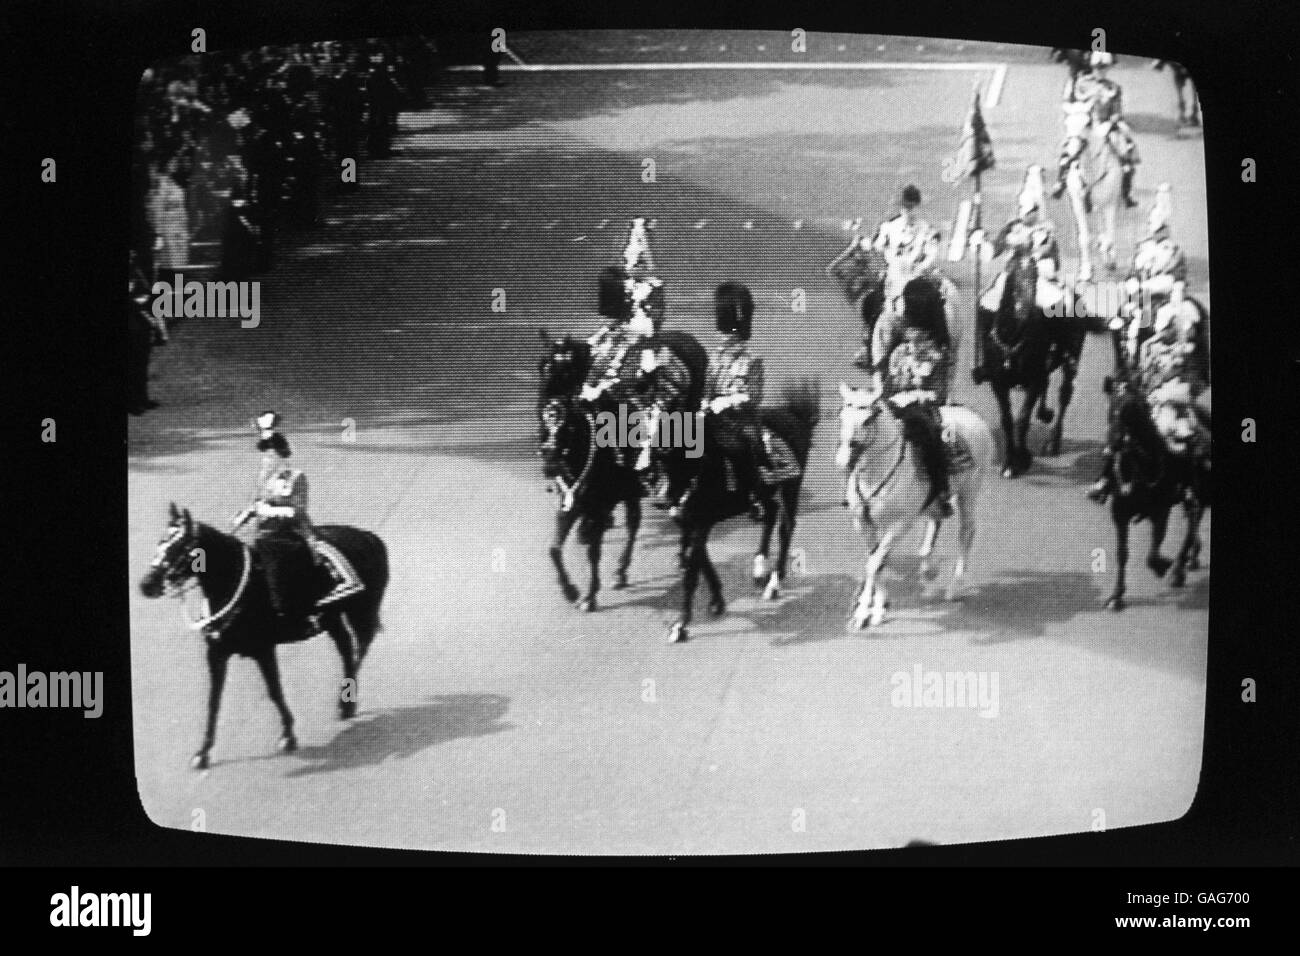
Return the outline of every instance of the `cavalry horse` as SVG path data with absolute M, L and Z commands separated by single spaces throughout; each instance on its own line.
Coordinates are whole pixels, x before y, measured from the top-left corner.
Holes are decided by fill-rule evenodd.
M 884 623 L 888 601 L 880 576 L 894 542 L 923 518 L 928 523 L 920 551 L 922 575 L 930 578 L 934 572 L 930 559 L 942 520 L 936 502 L 923 510 L 931 488 L 917 451 L 904 435 L 902 422 L 878 390 L 853 388 L 841 383 L 840 439 L 835 458 L 837 466 L 848 471 L 846 498 L 853 512 L 855 525 L 869 539 L 866 575 L 849 618 L 850 631 Z M 958 555 L 946 594 L 947 600 L 959 600 L 976 530 L 976 504 L 986 471 L 995 461 L 995 445 L 988 426 L 973 412 L 961 406 L 948 405 L 940 407 L 945 443 L 958 446 L 950 472 L 956 514 L 959 524 Z
M 275 646 L 307 639 L 319 633 L 308 626 L 308 613 L 281 618 L 275 613 L 264 574 L 261 541 L 248 545 L 240 539 L 193 520 L 188 510 L 178 511 L 174 502 L 170 507 L 170 521 L 139 588 L 147 599 L 182 593 L 191 580 L 196 583 L 210 612 L 190 626 L 204 633 L 210 684 L 206 730 L 201 747 L 190 761 L 193 769 L 207 769 L 215 739 L 217 720 L 229 659 L 234 653 L 255 660 L 283 725 L 278 749 L 289 753 L 297 749 L 293 717 L 284 699 Z M 356 712 L 357 675 L 368 649 L 380 628 L 379 610 L 389 578 L 387 549 L 379 537 L 370 532 L 346 526 L 316 525 L 317 534 L 348 557 L 366 589 L 317 611 L 320 627 L 332 638 L 343 662 L 344 679 L 337 706 L 340 719 L 352 718 Z M 313 599 L 330 591 L 327 571 L 313 567 L 299 584 L 304 594 Z
M 691 459 L 682 448 L 657 449 L 656 457 L 668 480 L 668 496 L 677 503 L 672 510 L 682 532 L 682 605 L 680 615 L 667 632 L 670 644 L 688 641 L 695 593 L 702 574 L 710 590 L 709 613 L 721 617 L 726 609 L 719 577 L 708 552 L 709 537 L 716 523 L 747 513 L 751 503 L 741 484 L 728 478 L 732 466 L 715 439 L 715 417 L 701 412 L 703 433 L 702 454 Z M 764 599 L 776 600 L 784 579 L 813 432 L 819 418 L 820 395 L 815 384 L 807 381 L 785 388 L 782 404 L 758 410 L 765 441 L 771 441 L 773 464 L 786 457 L 796 465 L 798 473 L 760 489 L 763 530 L 759 548 L 754 557 L 752 573 L 755 586 L 761 588 Z M 768 555 L 774 528 L 778 533 L 778 552 L 774 565 Z M 678 333 L 685 339 L 695 340 L 687 333 Z
M 634 469 L 623 460 L 624 449 L 596 445 L 595 410 L 578 400 L 578 393 L 586 379 L 592 361 L 589 343 L 568 336 L 551 342 L 544 331 L 540 335 L 550 348 L 539 364 L 540 387 L 538 409 L 540 429 L 538 454 L 542 457 L 544 473 L 554 481 L 561 495 L 550 552 L 564 597 L 584 612 L 594 611 L 600 586 L 599 568 L 604 537 L 616 505 L 623 503 L 626 513 L 627 538 L 615 571 L 614 590 L 625 588 L 641 517 L 642 486 Z M 580 541 L 585 545 L 590 569 L 586 593 L 581 595 L 568 576 L 563 558 L 563 546 L 576 522 Z
M 1147 517 L 1151 523 L 1151 538 L 1146 564 L 1159 579 L 1173 567 L 1170 584 L 1177 589 L 1185 585 L 1187 571 L 1199 569 L 1199 528 L 1205 508 L 1211 505 L 1210 449 L 1197 447 L 1195 440 L 1184 452 L 1176 454 L 1157 429 L 1147 400 L 1129 374 L 1106 379 L 1103 388 L 1109 397 L 1108 444 L 1114 455 L 1114 487 L 1110 509 L 1116 532 L 1116 577 L 1112 591 L 1105 600 L 1105 606 L 1117 612 L 1124 608 L 1130 524 Z M 1185 509 L 1186 533 L 1174 562 L 1161 554 L 1170 511 L 1181 500 Z
M 1093 252 L 1095 246 L 1108 270 L 1113 271 L 1117 264 L 1116 239 L 1118 213 L 1122 203 L 1122 172 L 1120 160 L 1111 146 L 1103 128 L 1093 123 L 1087 105 L 1082 103 L 1069 103 L 1065 105 L 1066 148 L 1070 157 L 1066 180 L 1069 204 L 1076 223 L 1080 262 L 1079 281 L 1091 281 L 1094 273 Z
M 1065 416 L 1073 395 L 1073 386 L 1087 330 L 1084 320 L 1048 315 L 1038 303 L 1038 269 L 1029 257 L 1014 257 L 1009 264 L 1009 271 L 995 281 L 993 292 L 1001 285 L 996 309 L 990 309 L 989 292 L 980 300 L 977 309 L 973 379 L 976 384 L 987 382 L 994 392 L 998 404 L 1005 445 L 1002 476 L 1011 479 L 1029 470 L 1033 457 L 1026 444 L 1031 416 L 1036 407 L 1040 421 L 1055 422 L 1042 450 L 1048 456 L 1060 453 Z M 1045 402 L 1051 374 L 1059 369 L 1062 374 L 1058 410 L 1054 413 Z M 1011 389 L 1021 387 L 1025 396 L 1018 413 L 1013 417 L 1011 405 Z M 1076 294 L 1074 316 L 1080 315 L 1083 307 Z

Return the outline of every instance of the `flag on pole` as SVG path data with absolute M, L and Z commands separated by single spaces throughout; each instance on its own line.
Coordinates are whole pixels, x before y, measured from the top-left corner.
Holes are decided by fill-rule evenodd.
M 974 92 L 971 107 L 964 126 L 956 158 L 944 178 L 955 184 L 968 177 L 979 174 L 994 167 L 995 160 L 991 141 L 981 113 L 978 87 Z

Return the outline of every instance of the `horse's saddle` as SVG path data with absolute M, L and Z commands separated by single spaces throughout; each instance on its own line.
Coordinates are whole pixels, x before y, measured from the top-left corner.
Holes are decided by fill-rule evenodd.
M 286 530 L 261 534 L 252 546 L 255 567 L 261 570 L 274 606 L 290 617 L 305 616 L 313 611 L 316 601 L 332 590 L 332 583 L 328 570 L 318 564 L 312 548 L 302 536 Z

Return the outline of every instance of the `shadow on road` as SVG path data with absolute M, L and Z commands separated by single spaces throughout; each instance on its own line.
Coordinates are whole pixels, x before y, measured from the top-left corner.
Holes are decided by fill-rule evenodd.
M 428 748 L 462 738 L 483 736 L 512 729 L 514 725 L 502 720 L 509 707 L 509 697 L 495 694 L 451 694 L 435 696 L 430 703 L 381 711 L 373 715 L 362 715 L 326 744 L 302 748 L 295 756 L 307 763 L 287 774 L 292 777 L 378 765 L 390 757 L 408 758 Z

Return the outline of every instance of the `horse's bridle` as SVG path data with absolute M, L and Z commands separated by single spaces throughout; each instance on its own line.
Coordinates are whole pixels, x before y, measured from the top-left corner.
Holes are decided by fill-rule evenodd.
M 863 451 L 875 443 L 858 439 L 857 435 L 867 425 L 876 420 L 884 409 L 884 402 L 878 398 L 870 407 L 870 414 L 854 426 L 853 434 L 847 442 L 850 454 L 847 466 L 850 480 L 855 480 L 856 467 Z M 905 457 L 906 440 L 901 431 L 898 441 L 899 452 L 889 470 L 864 499 L 869 500 L 876 497 L 881 491 L 895 476 Z
M 568 468 L 563 449 L 558 447 L 558 435 L 573 410 L 571 405 L 562 399 L 554 398 L 542 410 L 542 423 L 547 431 L 547 438 L 542 444 L 542 451 L 554 451 L 559 458 L 562 471 L 568 474 Z M 566 482 L 563 475 L 556 475 L 555 481 L 562 494 L 561 510 L 568 512 L 573 506 L 576 496 L 585 485 L 594 463 L 596 455 L 596 426 L 591 411 L 581 411 L 588 424 L 588 452 L 582 471 L 571 484 Z
M 192 560 L 196 554 L 196 549 L 189 541 L 190 534 L 183 525 L 176 524 L 165 540 L 166 544 L 161 553 L 155 557 L 150 566 L 162 570 L 164 596 L 181 598 L 195 586 L 193 573 L 184 569 L 186 559 Z M 193 630 L 211 630 L 212 626 L 231 617 L 245 593 L 251 573 L 252 559 L 251 552 L 247 545 L 240 541 L 242 561 L 240 580 L 231 597 L 224 606 L 214 613 L 205 615 L 197 619 L 186 619 L 186 625 Z M 165 557 L 174 548 L 178 550 L 177 556 L 170 558 Z

